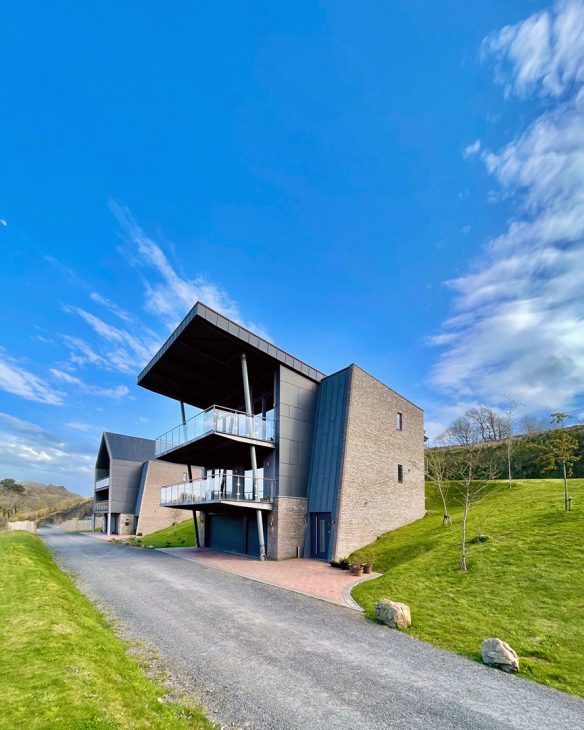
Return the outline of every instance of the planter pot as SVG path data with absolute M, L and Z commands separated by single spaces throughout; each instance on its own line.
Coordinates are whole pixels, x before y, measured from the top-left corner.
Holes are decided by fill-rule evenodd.
M 351 566 L 351 574 L 358 577 L 362 575 L 363 573 L 363 566 L 361 565 L 355 565 Z
M 363 573 L 366 574 L 370 574 L 372 571 L 372 564 L 370 563 L 367 563 L 363 564 Z

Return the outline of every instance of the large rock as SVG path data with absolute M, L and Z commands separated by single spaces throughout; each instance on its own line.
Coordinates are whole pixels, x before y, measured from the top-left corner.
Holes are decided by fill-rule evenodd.
M 519 660 L 517 655 L 510 645 L 498 638 L 488 638 L 483 641 L 481 649 L 482 659 L 485 664 L 501 669 L 507 672 L 518 672 L 519 668 Z
M 376 603 L 376 617 L 384 623 L 393 628 L 408 628 L 411 624 L 411 615 L 409 606 L 399 602 L 395 602 L 388 599 L 382 599 Z

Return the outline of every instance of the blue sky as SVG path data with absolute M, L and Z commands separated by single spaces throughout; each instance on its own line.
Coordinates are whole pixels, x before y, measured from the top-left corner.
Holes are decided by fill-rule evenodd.
M 226 312 L 318 368 L 330 373 L 354 361 L 426 409 L 427 432 L 434 437 L 465 407 L 482 401 L 499 407 L 509 395 L 524 404 L 524 413 L 548 413 L 561 407 L 579 413 L 584 372 L 583 298 L 584 102 L 584 3 L 573 0 L 552 4 L 536 2 L 435 2 L 352 3 L 102 3 L 91 11 L 79 3 L 12 3 L 0 10 L 2 113 L 0 117 L 0 475 L 57 482 L 88 494 L 99 436 L 103 429 L 153 437 L 177 423 L 178 405 L 136 388 L 136 374 L 198 297 Z

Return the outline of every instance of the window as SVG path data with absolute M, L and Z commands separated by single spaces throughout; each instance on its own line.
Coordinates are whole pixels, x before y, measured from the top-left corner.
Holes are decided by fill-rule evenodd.
M 396 415 L 396 426 L 397 430 L 403 430 L 403 415 L 401 412 L 397 412 Z
M 403 465 L 399 464 L 397 466 L 398 483 L 403 483 Z

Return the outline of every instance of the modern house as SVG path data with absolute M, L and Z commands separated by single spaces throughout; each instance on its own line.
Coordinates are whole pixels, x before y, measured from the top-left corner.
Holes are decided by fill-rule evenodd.
M 104 432 L 101 439 L 95 470 L 94 505 L 94 525 L 102 527 L 103 532 L 114 535 L 146 534 L 166 527 L 177 521 L 191 517 L 183 512 L 171 511 L 160 506 L 160 486 L 181 479 L 186 474 L 184 465 L 155 461 L 155 441 L 126 435 Z
M 344 556 L 388 531 L 417 519 L 424 515 L 423 411 L 354 364 L 328 376 L 199 302 L 197 303 L 138 377 L 138 385 L 175 400 L 180 407 L 180 423 L 155 441 L 155 457 L 162 462 L 187 465 L 188 478 L 169 482 L 161 489 L 161 505 L 193 513 L 197 545 L 275 560 L 301 556 L 323 559 Z M 186 405 L 198 410 L 187 419 Z M 202 469 L 200 476 L 193 473 L 194 464 Z

